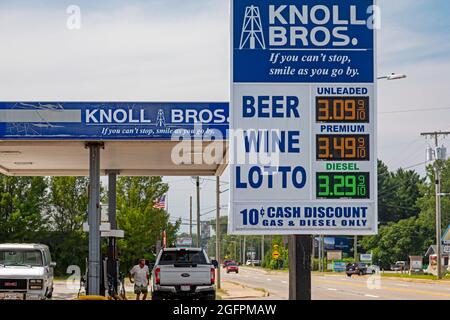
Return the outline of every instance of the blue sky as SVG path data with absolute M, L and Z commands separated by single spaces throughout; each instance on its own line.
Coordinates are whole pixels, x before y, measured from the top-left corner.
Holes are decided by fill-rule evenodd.
M 46 0 L 39 1 L 21 0 L 1 0 L 0 5 L 0 100 L 98 100 L 169 101 L 177 100 L 194 101 L 227 101 L 229 97 L 229 31 L 228 0 L 132 0 L 84 1 Z M 382 27 L 378 35 L 378 69 L 380 75 L 394 72 L 408 74 L 407 80 L 380 82 L 378 90 L 379 104 L 379 156 L 393 169 L 410 166 L 422 173 L 425 150 L 428 143 L 420 135 L 421 131 L 450 130 L 450 111 L 388 113 L 394 111 L 450 107 L 450 0 L 378 0 L 382 13 Z M 194 195 L 194 187 L 188 178 L 166 178 L 171 181 L 170 208 L 173 216 L 188 217 L 189 194 Z M 67 5 L 80 5 L 82 21 L 81 30 L 71 31 L 66 28 Z M 202 207 L 204 212 L 214 205 L 214 182 L 205 180 L 202 186 Z M 228 194 L 224 193 L 221 200 L 226 203 Z M 229 179 L 226 173 L 222 180 Z
M 398 0 L 394 1 L 384 0 L 380 0 L 379 4 L 382 10 L 382 29 L 380 32 L 380 36 L 391 32 L 398 36 L 403 33 L 406 39 L 398 39 L 406 42 L 410 45 L 411 50 L 407 50 L 403 47 L 397 48 L 394 43 L 395 50 L 387 49 L 390 53 L 389 55 L 379 55 L 380 63 L 393 64 L 399 65 L 412 63 L 426 59 L 442 59 L 448 61 L 450 54 L 450 19 L 448 19 L 450 12 L 450 1 L 440 0 Z M 385 47 L 391 45 L 390 38 L 384 42 L 381 38 L 381 44 Z

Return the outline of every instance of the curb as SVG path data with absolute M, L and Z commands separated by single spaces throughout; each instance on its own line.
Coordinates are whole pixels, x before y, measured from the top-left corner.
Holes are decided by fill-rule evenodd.
M 226 282 L 246 289 L 250 289 L 256 291 L 260 291 L 262 295 L 245 295 L 241 296 L 225 295 L 220 295 L 220 296 L 223 300 L 224 298 L 232 300 L 245 299 L 257 298 L 266 297 L 270 296 L 270 292 L 263 288 L 256 288 L 245 285 L 241 283 L 236 282 L 227 280 Z

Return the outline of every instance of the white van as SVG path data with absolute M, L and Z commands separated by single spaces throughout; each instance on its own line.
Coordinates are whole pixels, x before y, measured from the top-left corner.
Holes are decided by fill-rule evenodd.
M 54 268 L 57 264 L 52 262 L 49 248 L 45 245 L 39 244 L 0 244 L 0 300 L 38 300 L 51 298 L 53 291 Z

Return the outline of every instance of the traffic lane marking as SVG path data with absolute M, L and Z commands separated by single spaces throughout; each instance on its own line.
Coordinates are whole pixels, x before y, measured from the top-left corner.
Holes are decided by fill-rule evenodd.
M 395 291 L 400 292 L 415 294 L 420 294 L 433 296 L 444 297 L 449 297 L 450 299 L 450 294 L 448 293 L 441 293 L 423 290 L 410 289 L 406 289 L 390 287 L 382 286 L 379 290 Z M 363 288 L 365 287 L 366 289 L 371 290 L 365 285 L 360 284 L 347 282 L 345 283 L 336 281 L 326 280 L 317 280 L 315 281 L 331 284 L 338 284 L 356 287 Z

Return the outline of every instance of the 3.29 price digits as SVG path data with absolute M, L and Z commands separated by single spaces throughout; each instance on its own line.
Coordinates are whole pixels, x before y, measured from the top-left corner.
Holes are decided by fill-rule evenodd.
M 367 171 L 363 173 L 316 173 L 316 194 L 317 198 L 334 199 L 344 198 L 355 199 L 366 199 L 370 198 L 369 185 L 370 187 L 370 175 Z

